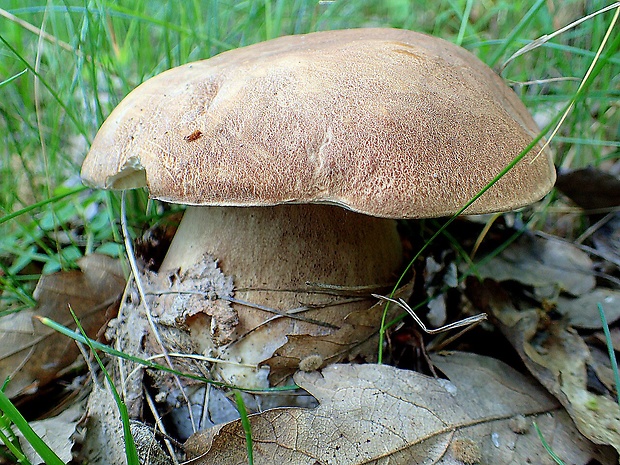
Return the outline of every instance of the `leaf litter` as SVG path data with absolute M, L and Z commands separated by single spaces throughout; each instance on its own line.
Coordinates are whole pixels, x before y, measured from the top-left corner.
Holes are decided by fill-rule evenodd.
M 123 440 L 123 429 L 117 405 L 109 388 L 101 386 L 94 386 L 88 401 L 85 419 L 85 432 L 78 442 L 79 446 L 78 457 L 82 463 L 86 463 L 94 465 L 121 464 L 126 462 L 125 447 Z M 170 457 L 162 448 L 154 433 L 152 428 L 141 422 L 131 420 L 130 427 L 141 463 L 155 465 L 172 465 L 173 461 Z
M 511 245 L 499 255 L 491 260 L 476 264 L 472 271 L 480 278 L 490 278 L 499 282 L 506 281 L 514 281 L 533 288 L 534 296 L 539 299 L 554 299 L 561 293 L 566 293 L 573 296 L 581 296 L 593 290 L 596 284 L 594 275 L 592 271 L 593 264 L 588 255 L 570 244 L 559 241 L 552 241 L 534 236 L 525 235 Z
M 450 381 L 394 368 L 372 365 L 333 365 L 339 357 L 324 356 L 322 351 L 339 343 L 338 338 L 307 338 L 295 335 L 267 362 L 277 374 L 279 356 L 287 371 L 291 365 L 303 369 L 295 375 L 295 381 L 318 399 L 319 408 L 276 408 L 251 416 L 256 463 L 273 463 L 274 457 L 289 457 L 292 463 L 478 463 L 552 463 L 531 427 L 534 419 L 554 451 L 568 463 L 586 463 L 594 457 L 602 464 L 615 463 L 615 453 L 603 445 L 619 446 L 620 417 L 609 365 L 601 348 L 600 323 L 591 303 L 603 301 L 611 323 L 619 318 L 616 290 L 596 286 L 593 274 L 594 262 L 579 248 L 538 237 L 524 236 L 496 257 L 477 263 L 478 280 L 469 277 L 465 285 L 449 285 L 453 291 L 465 291 L 475 309 L 487 311 L 535 378 L 555 397 L 548 396 L 537 384 L 499 361 L 469 354 L 430 355 L 435 365 Z M 231 279 L 220 275 L 214 260 L 210 269 L 194 270 L 181 276 L 145 272 L 149 301 L 169 351 L 200 355 L 210 348 L 194 346 L 185 324 L 188 319 L 205 319 L 204 330 L 214 335 L 214 340 L 224 344 L 234 339 L 235 315 L 229 306 L 234 289 Z M 188 453 L 195 456 L 191 463 L 247 463 L 244 432 L 233 416 L 220 414 L 221 405 L 232 403 L 225 395 L 210 395 L 220 401 L 206 404 L 203 387 L 190 381 L 184 385 L 200 423 L 201 432 L 186 431 Z M 122 383 L 132 419 L 144 418 L 144 383 L 158 386 L 156 393 L 158 411 L 188 411 L 168 375 L 149 371 L 147 381 L 142 368 L 126 361 L 116 363 L 115 375 Z M 140 299 L 131 293 L 125 309 L 107 330 L 119 350 L 144 358 L 162 353 L 149 334 L 150 330 L 143 313 L 132 311 L 140 307 Z M 97 403 L 90 405 L 88 420 L 92 430 L 105 429 L 93 447 L 107 449 L 110 426 L 102 426 Z M 212 363 L 185 358 L 175 360 L 175 369 L 208 376 Z M 351 322 L 370 329 L 370 315 L 351 315 Z M 134 422 L 135 434 L 152 427 Z M 155 441 L 151 433 L 138 446 Z M 402 292 L 405 299 L 413 292 L 411 286 Z M 519 395 L 530 399 L 520 404 Z
M 82 402 L 76 402 L 70 406 L 57 416 L 41 420 L 33 421 L 29 423 L 32 428 L 36 433 L 56 454 L 63 462 L 68 463 L 73 457 L 72 451 L 74 444 L 74 437 L 78 423 L 83 414 L 84 407 Z M 21 433 L 17 432 L 21 448 L 24 454 L 32 465 L 40 465 L 45 463 L 32 446 L 23 436 Z
M 11 378 L 5 392 L 10 398 L 22 394 L 32 394 L 55 379 L 76 360 L 79 350 L 74 342 L 33 320 L 34 315 L 48 317 L 67 326 L 75 326 L 68 307 L 73 309 L 89 336 L 95 338 L 105 326 L 107 321 L 115 315 L 125 284 L 125 279 L 118 261 L 105 255 L 92 254 L 78 260 L 79 270 L 62 271 L 41 277 L 34 292 L 34 296 L 37 302 L 36 308 L 8 314 L 0 319 L 0 379 Z
M 285 408 L 270 410 L 250 417 L 253 438 L 255 463 L 325 464 L 388 463 L 392 464 L 533 463 L 552 463 L 534 432 L 532 425 L 534 419 L 557 451 L 572 463 L 586 464 L 594 456 L 603 463 L 613 463 L 613 454 L 599 448 L 577 434 L 570 419 L 551 396 L 534 381 L 501 362 L 491 358 L 465 353 L 433 355 L 433 361 L 450 379 L 437 379 L 415 372 L 382 365 L 331 365 L 319 372 L 308 373 L 300 372 L 294 376 L 296 383 L 315 397 L 319 403 L 317 409 Z M 224 465 L 247 463 L 244 432 L 238 420 L 193 435 L 185 445 L 192 464 L 199 465 L 215 463 Z M 520 428 L 515 427 L 516 416 L 525 420 Z
M 594 388 L 594 384 L 612 386 L 598 380 L 596 374 L 611 369 L 609 360 L 599 357 L 595 360 L 592 354 L 597 349 L 591 348 L 577 329 L 593 330 L 601 327 L 597 306 L 597 301 L 609 309 L 610 320 L 614 321 L 618 319 L 617 291 L 600 287 L 595 289 L 586 275 L 593 276 L 593 271 L 586 268 L 589 259 L 586 254 L 570 244 L 562 244 L 564 258 L 557 261 L 546 262 L 544 257 L 557 256 L 555 252 L 550 253 L 544 249 L 557 250 L 558 242 L 537 239 L 538 259 L 519 257 L 516 251 L 525 251 L 520 244 L 493 259 L 490 266 L 485 265 L 478 268 L 486 278 L 482 281 L 471 278 L 467 280 L 467 294 L 476 307 L 489 313 L 493 322 L 513 346 L 527 368 L 549 392 L 557 398 L 571 416 L 581 433 L 597 444 L 613 446 L 616 450 L 620 450 L 620 408 L 612 391 L 602 392 Z M 544 300 L 532 300 L 523 287 L 520 293 L 506 283 L 510 279 L 534 288 L 533 294 L 541 296 L 537 289 L 550 289 L 545 275 L 555 276 L 554 268 L 563 270 L 566 274 L 555 296 L 551 295 Z M 527 269 L 532 272 L 527 277 L 506 270 Z M 569 283 L 577 284 L 578 276 L 582 276 L 582 283 L 576 289 L 569 287 Z M 525 260 L 539 264 L 540 269 L 536 272 L 534 264 L 520 265 Z M 489 270 L 495 270 L 495 275 L 491 280 Z M 531 239 L 522 239 L 527 243 L 532 244 Z
M 553 451 L 569 463 L 588 463 L 593 457 L 605 464 L 617 462 L 617 454 L 605 445 L 618 446 L 618 406 L 608 393 L 602 395 L 589 392 L 593 374 L 607 370 L 599 356 L 596 364 L 586 343 L 573 327 L 592 329 L 600 328 L 593 311 L 578 313 L 576 309 L 601 298 L 606 303 L 615 301 L 616 291 L 595 287 L 592 262 L 584 252 L 571 245 L 529 236 L 523 237 L 498 256 L 476 267 L 482 282 L 470 277 L 465 288 L 475 308 L 489 312 L 523 360 L 525 365 L 554 398 L 528 378 L 522 393 L 528 399 L 521 411 L 511 383 L 523 376 L 496 360 L 468 354 L 445 356 L 431 355 L 434 364 L 447 375 L 456 391 L 468 394 L 456 402 L 437 396 L 438 404 L 425 404 L 421 412 L 415 408 L 426 393 L 434 393 L 427 383 L 446 383 L 417 373 L 401 371 L 391 376 L 380 371 L 386 368 L 370 365 L 352 366 L 350 370 L 371 370 L 375 376 L 354 374 L 350 383 L 343 365 L 330 365 L 318 373 L 297 373 L 294 381 L 317 398 L 320 405 L 316 410 L 298 409 L 275 409 L 251 417 L 256 463 L 267 463 L 281 457 L 296 463 L 553 463 L 531 426 L 533 417 Z M 196 457 L 192 463 L 245 463 L 244 433 L 238 422 L 230 422 L 196 434 L 188 440 L 187 449 Z M 407 411 L 387 405 L 395 398 L 410 402 L 415 410 Z M 416 423 L 414 435 L 409 437 L 402 419 Z M 516 289 L 523 299 L 516 304 L 507 305 Z M 463 412 L 469 414 L 469 423 L 456 421 Z M 402 386 L 403 377 L 413 377 L 412 386 Z M 363 397 L 374 390 L 375 394 L 366 404 Z M 535 412 L 528 410 L 540 404 L 547 408 Z M 441 417 L 446 405 L 450 405 L 448 418 Z M 480 289 L 488 284 L 493 286 L 487 293 Z M 497 425 L 506 420 L 506 428 L 498 430 Z M 617 319 L 615 308 L 610 314 L 611 321 Z M 357 392 L 354 385 L 357 381 L 362 385 Z M 452 357 L 459 362 L 446 362 Z M 539 395 L 548 401 L 536 400 Z
M 179 371 L 213 379 L 219 382 L 217 367 L 220 362 L 218 355 L 227 345 L 239 339 L 237 312 L 230 302 L 235 302 L 233 279 L 221 272 L 214 257 L 206 257 L 203 261 L 180 274 L 176 272 L 157 273 L 147 270 L 141 272 L 143 287 L 147 289 L 146 298 L 157 331 L 167 353 L 172 354 L 173 368 Z M 228 398 L 196 381 L 182 379 L 183 392 L 179 390 L 170 374 L 144 369 L 131 362 L 123 361 L 118 366 L 118 378 L 123 380 L 128 410 L 136 417 L 143 408 L 143 382 L 152 387 L 160 408 L 166 412 L 180 438 L 186 438 L 197 429 L 214 425 L 214 419 L 229 420 L 238 417 L 234 406 Z M 371 307 L 350 313 L 339 327 L 321 335 L 289 335 L 285 344 L 263 363 L 271 368 L 271 376 L 283 381 L 301 366 L 307 370 L 315 370 L 326 364 L 339 361 L 346 357 L 373 357 L 376 353 L 376 331 L 383 306 L 381 302 Z M 132 291 L 116 319 L 111 322 L 107 335 L 115 344 L 118 350 L 142 358 L 161 356 L 163 350 L 146 321 L 145 309 L 138 295 Z M 251 409 L 262 409 L 283 402 L 276 396 L 261 396 L 254 399 L 247 398 Z M 315 402 L 306 396 L 295 396 L 289 400 L 296 406 L 301 402 L 307 406 Z M 411 284 L 398 291 L 399 296 L 408 297 L 411 291 Z M 205 345 L 197 344 L 199 340 L 213 342 Z M 396 310 L 392 308 L 390 316 L 396 315 Z M 257 366 L 256 370 L 267 370 Z

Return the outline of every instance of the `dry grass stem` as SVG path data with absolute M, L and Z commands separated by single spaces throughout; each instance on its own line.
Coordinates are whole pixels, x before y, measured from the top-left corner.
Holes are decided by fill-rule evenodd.
M 430 334 L 435 334 L 466 326 L 471 326 L 479 323 L 487 318 L 487 316 L 484 312 L 443 326 L 438 328 L 432 329 L 427 328 L 422 321 L 411 308 L 402 298 L 397 300 L 389 297 L 373 294 L 373 297 L 393 303 L 404 309 L 412 317 L 425 333 Z
M 138 267 L 128 230 L 126 214 L 126 194 L 124 190 L 121 195 L 121 227 L 125 246 L 133 277 L 141 300 L 144 307 L 146 316 L 153 335 L 161 349 L 166 362 L 170 368 L 173 368 L 172 362 L 162 341 L 152 316 L 151 310 L 148 304 L 143 286 L 141 281 Z M 173 374 L 174 379 L 182 394 L 187 406 L 194 433 L 196 430 L 196 425 L 189 399 L 186 394 L 182 384 L 178 376 Z

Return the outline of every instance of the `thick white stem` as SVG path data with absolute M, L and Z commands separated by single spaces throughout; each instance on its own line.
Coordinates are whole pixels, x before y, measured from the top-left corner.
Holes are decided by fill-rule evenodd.
M 346 298 L 326 294 L 323 289 L 312 288 L 308 283 L 315 283 L 343 289 L 362 286 L 384 285 L 394 282 L 400 269 L 402 257 L 401 243 L 394 220 L 375 218 L 327 205 L 282 205 L 271 207 L 188 207 L 162 266 L 162 270 L 186 269 L 199 262 L 208 254 L 217 259 L 222 272 L 233 277 L 236 299 L 285 312 L 301 306 L 318 307 L 302 315 L 338 326 L 350 312 L 370 306 L 369 300 L 328 306 Z M 239 341 L 224 348 L 215 348 L 221 356 L 244 363 L 256 364 L 270 357 L 276 349 L 285 343 L 288 335 L 297 334 L 325 335 L 334 330 L 311 322 L 288 318 L 279 318 L 264 325 Z M 257 308 L 235 304 L 240 319 L 236 334 L 243 335 L 275 315 Z M 246 368 L 222 365 L 218 372 L 226 381 L 246 387 L 265 387 L 264 376 L 259 379 Z M 212 341 L 202 341 L 197 344 L 202 347 L 213 347 Z M 189 327 L 193 333 L 206 333 Z

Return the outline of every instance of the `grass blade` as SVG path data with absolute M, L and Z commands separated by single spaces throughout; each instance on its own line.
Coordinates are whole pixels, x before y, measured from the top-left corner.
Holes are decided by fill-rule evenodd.
M 0 83 L 0 87 L 4 86 L 4 85 L 8 84 L 19 77 L 24 74 L 29 70 L 25 69 L 24 70 L 17 74 L 1 82 Z
M 11 426 L 10 419 L 5 415 L 0 415 L 0 440 L 6 447 L 13 456 L 14 457 L 7 457 L 8 454 L 3 453 L 0 458 L 7 458 L 11 459 L 13 458 L 20 464 L 30 465 L 30 462 L 23 453 L 19 444 L 18 440 L 10 426 Z
M 73 310 L 69 308 L 72 316 L 81 334 L 89 347 L 105 377 L 111 390 L 120 413 L 123 427 L 125 450 L 128 465 L 140 465 L 140 463 L 134 441 L 130 429 L 130 422 L 127 408 L 118 393 L 111 378 L 98 354 L 91 343 Z
M 5 38 L 1 33 L 0 36 L 0 40 L 13 54 L 16 58 L 24 64 L 33 75 L 37 77 L 46 88 L 53 98 L 66 113 L 69 118 L 74 124 L 77 130 L 90 142 L 89 136 L 88 132 L 82 122 L 71 109 L 67 105 L 64 100 L 49 82 L 42 76 L 36 70 Z
M 64 463 L 56 454 L 38 435 L 32 428 L 27 421 L 21 414 L 4 393 L 5 392 L 0 391 L 0 408 L 20 431 L 33 448 L 45 462 L 48 465 L 64 465 Z
M 66 197 L 85 191 L 90 188 L 84 186 L 79 186 L 61 194 L 54 196 L 39 202 L 33 204 L 0 218 L 0 225 L 22 215 L 31 211 L 41 209 L 39 208 L 43 206 L 52 203 L 54 203 Z
M 534 422 L 534 426 L 536 430 L 540 440 L 543 446 L 551 458 L 559 465 L 565 465 L 565 464 L 555 452 L 554 452 L 546 441 L 536 422 Z
M 620 405 L 620 378 L 617 361 L 614 348 L 612 342 L 611 336 L 609 328 L 603 308 L 601 303 L 597 304 L 602 325 L 606 341 L 609 356 L 616 386 L 616 390 L 617 400 Z
M 245 433 L 247 453 L 248 457 L 248 464 L 253 465 L 253 444 L 252 437 L 251 426 L 248 415 L 243 398 L 239 390 L 235 389 L 234 392 L 237 409 L 240 415 L 241 422 L 243 429 Z
M 498 49 L 488 62 L 490 67 L 494 67 L 510 46 L 521 32 L 530 22 L 541 7 L 545 4 L 545 0 L 538 0 L 523 17 L 503 42 L 502 46 Z

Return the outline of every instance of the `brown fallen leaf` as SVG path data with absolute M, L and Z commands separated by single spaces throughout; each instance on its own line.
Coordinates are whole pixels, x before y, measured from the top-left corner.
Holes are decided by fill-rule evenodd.
M 617 453 L 610 447 L 599 447 L 581 434 L 565 410 L 561 409 L 547 415 L 540 415 L 533 418 L 553 451 L 566 463 L 590 463 L 594 457 L 602 463 L 617 463 L 618 459 Z M 489 432 L 494 450 L 489 452 L 494 459 L 480 462 L 497 464 L 510 463 L 552 464 L 556 462 L 540 449 L 542 446 L 530 420 L 524 430 L 514 425 L 521 421 L 522 413 L 511 418 L 508 423 L 511 432 L 516 433 L 517 437 L 504 430 L 492 428 Z M 473 379 L 482 370 L 488 370 L 492 372 L 489 377 L 495 383 L 510 385 L 507 381 L 511 375 L 503 363 L 489 358 L 490 363 L 484 362 L 484 358 L 469 354 L 455 354 L 456 356 L 443 357 L 436 355 L 432 356 L 433 363 L 451 379 L 468 376 L 467 372 L 471 370 Z M 466 393 L 459 404 L 473 416 L 480 415 L 479 411 L 486 411 L 485 404 L 498 402 L 496 391 L 494 387 L 488 391 L 492 397 L 480 397 L 482 404 L 478 404 L 476 395 L 468 402 Z M 522 394 L 535 396 L 544 391 L 535 381 L 527 377 L 530 387 Z M 474 379 L 469 389 L 476 391 L 480 389 L 478 385 L 484 383 L 486 376 L 478 380 Z M 509 406 L 507 399 L 502 397 L 500 403 Z M 528 444 L 517 444 L 524 439 Z M 534 452 L 534 459 L 527 454 Z M 483 361 L 478 369 L 479 359 Z M 525 418 L 532 420 L 531 416 Z
M 620 328 L 610 328 L 610 336 L 612 345 L 615 351 L 620 352 Z M 592 334 L 592 338 L 599 342 L 602 346 L 606 346 L 607 342 L 607 339 L 604 333 L 602 331 Z
M 79 463 L 86 463 L 93 465 L 121 464 L 126 463 L 126 456 L 123 435 L 123 427 L 117 405 L 109 388 L 105 387 L 94 386 L 91 394 L 88 400 L 86 422 L 87 432 L 80 444 Z M 171 465 L 173 462 L 169 455 L 162 449 L 153 432 L 153 428 L 143 423 L 131 420 L 130 428 L 141 464 L 160 465 Z
M 496 464 L 553 464 L 533 429 L 532 420 L 536 421 L 551 446 L 570 463 L 585 464 L 595 457 L 603 464 L 613 464 L 616 459 L 612 449 L 598 448 L 577 433 L 570 419 L 551 396 L 530 379 L 497 360 L 472 354 L 454 353 L 432 358 L 438 367 L 448 375 L 450 380 L 432 378 L 418 373 L 381 365 L 330 365 L 321 372 L 297 373 L 294 378 L 298 384 L 316 397 L 320 404 L 316 409 L 280 408 L 250 416 L 253 443 L 254 461 L 257 465 L 278 463 L 318 465 L 329 464 L 446 464 L 481 463 Z M 194 434 L 185 444 L 192 465 L 220 464 L 218 465 L 247 464 L 245 436 L 239 420 Z
M 221 272 L 215 259 L 207 257 L 203 262 L 180 273 L 143 271 L 140 278 L 146 291 L 146 299 L 160 340 L 167 351 L 172 354 L 171 363 L 176 370 L 221 381 L 219 370 L 223 363 L 238 364 L 244 360 L 235 359 L 227 360 L 226 353 L 228 345 L 253 331 L 239 332 L 237 311 L 230 303 L 235 301 L 233 279 Z M 304 323 L 304 327 L 314 327 L 313 333 L 288 335 L 281 347 L 259 366 L 241 363 L 243 371 L 254 370 L 266 379 L 268 374 L 273 385 L 285 379 L 300 369 L 310 371 L 318 369 L 326 364 L 357 356 L 372 360 L 377 350 L 377 332 L 385 303 L 380 302 L 369 308 L 351 310 L 341 321 L 328 321 L 328 326 L 321 326 L 321 317 L 329 314 L 329 306 L 308 306 L 307 312 L 271 315 L 268 323 L 253 329 L 268 332 L 277 321 L 291 318 Z M 210 418 L 236 418 L 237 411 L 227 399 L 213 408 L 214 393 L 206 394 L 198 382 L 186 379 L 180 380 L 186 395 L 180 391 L 179 386 L 170 374 L 149 369 L 149 383 L 161 401 L 161 406 L 177 429 L 177 433 L 183 440 L 195 431 L 194 426 L 210 423 Z M 143 358 L 161 354 L 162 350 L 151 329 L 145 326 L 145 310 L 141 300 L 132 298 L 125 302 L 117 319 L 113 321 L 107 334 L 120 351 Z M 118 368 L 125 385 L 128 409 L 132 418 L 137 417 L 142 409 L 142 369 L 125 360 Z M 369 299 L 368 295 L 373 289 L 321 289 L 330 301 L 332 292 L 337 305 L 341 293 L 345 293 L 351 300 Z M 187 401 L 195 411 L 207 410 L 210 414 L 198 416 L 193 422 L 188 413 Z M 407 298 L 411 293 L 413 284 L 407 284 L 398 291 L 397 296 Z M 389 315 L 390 319 L 403 311 L 392 304 Z M 262 398 L 256 401 L 256 409 L 263 408 L 270 402 Z M 285 405 L 299 405 L 300 396 L 294 396 L 294 401 L 287 399 Z M 275 401 L 282 401 L 284 397 L 270 396 Z M 209 406 L 204 406 L 205 398 L 209 398 Z M 222 358 L 222 363 L 212 362 Z M 253 407 L 248 400 L 248 409 Z
M 594 210 L 620 206 L 620 179 L 599 169 L 591 167 L 581 169 L 570 171 L 566 171 L 559 173 L 556 183 L 556 187 L 573 200 L 578 205 L 587 210 Z
M 592 363 L 588 365 L 588 385 L 591 390 L 600 393 L 615 393 L 616 389 L 615 379 L 609 356 L 609 353 L 605 342 L 599 346 L 597 339 L 597 335 L 592 335 L 584 339 L 588 345 L 590 353 L 590 360 Z
M 287 342 L 276 351 L 273 356 L 262 363 L 270 368 L 269 378 L 272 384 L 277 384 L 300 369 L 304 371 L 313 371 L 329 364 L 339 362 L 346 358 L 351 360 L 360 355 L 367 361 L 375 361 L 376 350 L 378 342 L 377 332 L 386 303 L 380 301 L 371 307 L 351 312 L 337 330 L 329 334 L 321 335 L 312 334 L 287 335 Z M 408 299 L 412 293 L 413 281 L 399 288 L 393 298 Z M 397 306 L 389 305 L 387 322 L 403 311 Z M 309 367 L 307 362 L 313 360 Z
M 589 167 L 582 169 L 560 172 L 555 186 L 579 206 L 585 210 L 585 214 L 589 216 L 592 222 L 597 224 L 591 239 L 599 255 L 606 260 L 613 264 L 614 268 L 620 266 L 620 216 L 617 211 L 617 207 L 620 206 L 620 180 L 616 175 L 603 171 L 599 168 Z M 617 164 L 611 168 L 611 172 L 618 172 Z M 608 211 L 606 218 L 602 216 Z
M 603 268 L 609 268 L 612 273 L 620 266 L 620 214 L 617 212 L 608 215 L 606 222 L 592 234 L 592 241 L 598 254 L 608 262 L 608 264 L 602 263 Z
M 557 322 L 540 326 L 540 311 L 525 302 L 514 302 L 512 297 L 497 283 L 491 280 L 479 281 L 472 279 L 467 282 L 469 298 L 481 309 L 493 316 L 497 325 L 516 350 L 528 369 L 540 382 L 551 393 L 560 401 L 573 419 L 581 433 L 597 444 L 611 445 L 620 452 L 620 407 L 614 399 L 588 390 L 588 367 L 595 365 L 588 347 L 582 338 L 571 328 Z
M 125 284 L 125 280 L 118 261 L 103 255 L 93 254 L 81 258 L 78 262 L 81 270 L 63 271 L 40 277 L 34 295 L 38 307 L 5 316 L 0 319 L 0 379 L 12 378 L 5 392 L 10 398 L 20 394 L 33 393 L 40 387 L 55 379 L 61 370 L 73 363 L 79 352 L 74 341 L 32 320 L 34 315 L 44 316 L 70 327 L 75 327 L 69 311 L 69 305 L 73 309 L 89 336 L 95 338 L 108 319 L 113 316 Z

